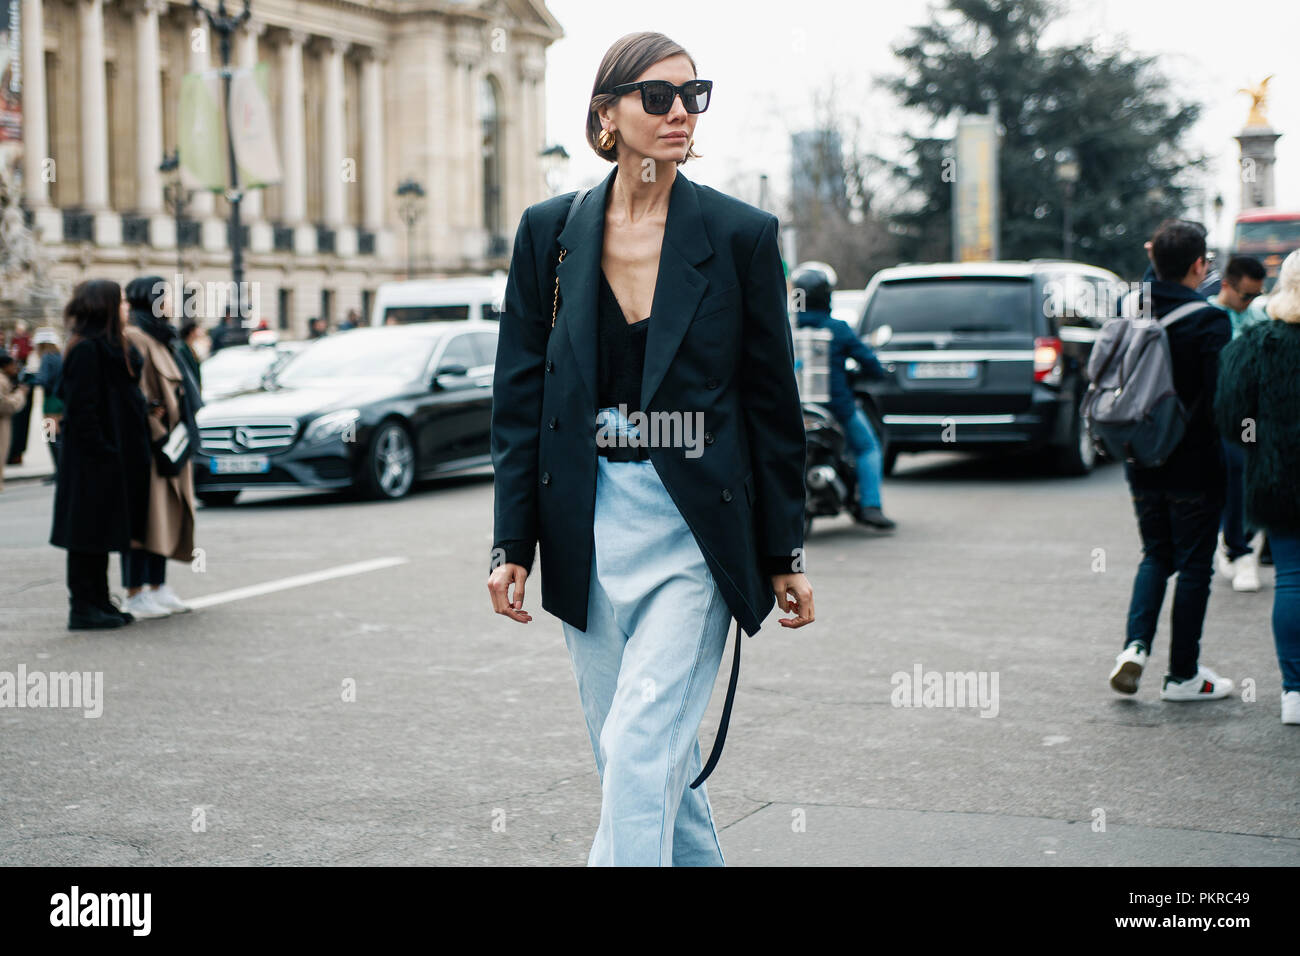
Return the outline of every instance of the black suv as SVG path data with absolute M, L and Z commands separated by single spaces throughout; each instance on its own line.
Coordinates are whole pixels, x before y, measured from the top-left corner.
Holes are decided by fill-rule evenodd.
M 891 473 L 898 454 L 905 451 L 1042 449 L 1063 473 L 1076 475 L 1090 472 L 1097 455 L 1078 408 L 1087 384 L 1085 366 L 1102 322 L 1118 313 L 1118 301 L 1129 288 L 1113 272 L 1070 261 L 1036 260 L 1030 261 L 910 265 L 882 270 L 870 280 L 857 334 L 876 345 L 877 356 L 890 375 L 886 380 L 864 380 L 856 387 L 865 407 L 882 429 L 885 474 Z

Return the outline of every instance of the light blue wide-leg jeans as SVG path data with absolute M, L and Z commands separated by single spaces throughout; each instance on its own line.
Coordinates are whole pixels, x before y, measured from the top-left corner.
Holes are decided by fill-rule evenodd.
M 725 865 L 705 785 L 693 790 L 688 786 L 703 769 L 698 734 L 723 656 L 731 614 L 690 530 L 650 461 L 613 461 L 599 455 L 595 509 L 594 539 L 586 632 L 562 624 L 603 789 L 600 820 L 589 856 L 588 865 Z

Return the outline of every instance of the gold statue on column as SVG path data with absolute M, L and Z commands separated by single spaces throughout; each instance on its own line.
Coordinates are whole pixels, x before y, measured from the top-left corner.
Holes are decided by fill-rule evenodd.
M 1245 124 L 1246 128 L 1269 128 L 1270 124 L 1265 115 L 1268 96 L 1268 84 L 1275 75 L 1268 75 L 1256 87 L 1240 89 L 1236 92 L 1248 94 L 1252 99 L 1251 109 Z

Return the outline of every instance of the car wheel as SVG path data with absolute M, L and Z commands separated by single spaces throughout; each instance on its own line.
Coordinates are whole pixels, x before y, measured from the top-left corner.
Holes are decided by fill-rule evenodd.
M 396 422 L 388 422 L 381 425 L 373 436 L 365 463 L 363 489 L 369 497 L 385 499 L 396 499 L 405 496 L 414 482 L 415 470 L 415 450 L 409 434 L 403 426 Z
M 1077 476 L 1088 474 L 1096 464 L 1097 452 L 1081 408 L 1081 403 L 1075 402 L 1069 443 L 1054 450 L 1056 469 L 1064 475 Z
M 869 421 L 880 446 L 882 458 L 882 473 L 887 476 L 891 473 L 897 457 L 897 451 L 892 448 L 888 433 L 878 409 L 873 403 L 863 402 L 861 406 Z
M 885 476 L 891 476 L 895 467 L 899 453 L 897 449 L 887 448 L 884 452 L 882 458 L 882 474 Z

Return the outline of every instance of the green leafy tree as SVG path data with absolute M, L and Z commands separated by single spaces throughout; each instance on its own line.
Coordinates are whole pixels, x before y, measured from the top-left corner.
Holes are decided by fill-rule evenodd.
M 1121 48 L 1102 50 L 1092 41 L 1046 49 L 1038 41 L 1057 9 L 1049 0 L 950 0 L 893 51 L 906 64 L 902 73 L 884 81 L 904 106 L 922 110 L 938 121 L 958 113 L 987 114 L 995 107 L 1002 129 L 999 163 L 1002 258 L 1015 259 L 1062 256 L 1066 187 L 1057 174 L 1057 156 L 1064 150 L 1075 151 L 1080 172 L 1072 202 L 1074 257 L 1134 277 L 1147 265 L 1142 245 L 1161 219 L 1179 214 L 1196 174 L 1205 168 L 1206 158 L 1191 153 L 1182 142 L 1199 115 L 1199 106 L 1176 97 L 1154 61 Z M 944 174 L 951 147 L 945 138 L 908 136 L 906 159 L 893 167 L 908 187 L 911 203 L 896 209 L 892 218 L 905 260 L 948 259 L 951 255 L 951 177 Z

